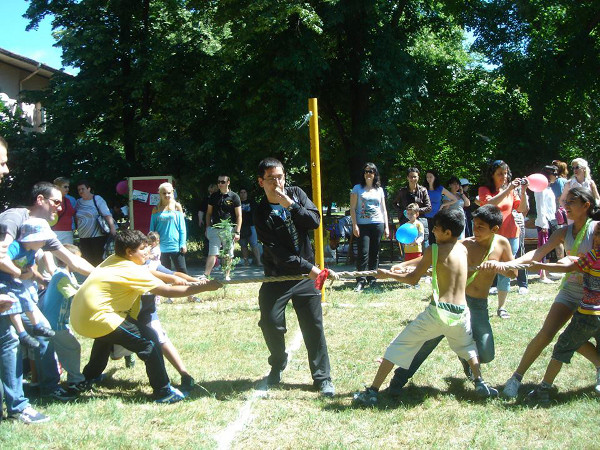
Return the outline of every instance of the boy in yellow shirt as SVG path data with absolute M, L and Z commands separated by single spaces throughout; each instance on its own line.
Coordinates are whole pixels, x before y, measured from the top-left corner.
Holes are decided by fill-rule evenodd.
M 78 334 L 95 339 L 89 361 L 83 371 L 87 383 L 91 383 L 100 377 L 107 364 L 113 345 L 118 344 L 135 353 L 146 365 L 146 371 L 157 403 L 172 403 L 182 400 L 184 396 L 181 392 L 171 386 L 165 367 L 160 345 L 155 332 L 148 327 L 138 326 L 137 315 L 129 311 L 139 311 L 140 296 L 146 292 L 166 297 L 184 297 L 204 291 L 215 290 L 222 286 L 218 282 L 205 280 L 193 286 L 168 286 L 151 274 L 144 265 L 149 250 L 147 237 L 138 230 L 122 230 L 117 233 L 115 240 L 115 255 L 110 256 L 93 271 L 75 295 L 72 303 L 70 321 L 73 328 Z

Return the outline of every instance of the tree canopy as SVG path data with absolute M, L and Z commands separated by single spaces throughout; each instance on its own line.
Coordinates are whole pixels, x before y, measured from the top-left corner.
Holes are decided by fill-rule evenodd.
M 40 93 L 50 119 L 44 136 L 27 136 L 14 125 L 2 124 L 12 150 L 27 153 L 27 164 L 19 165 L 19 180 L 5 188 L 7 198 L 41 178 L 65 175 L 95 179 L 100 192 L 114 192 L 114 184 L 125 176 L 171 174 L 176 178 L 179 195 L 192 210 L 219 173 L 231 175 L 233 189 L 255 186 L 255 167 L 265 155 L 282 159 L 294 184 L 310 184 L 308 127 L 304 125 L 308 97 L 318 97 L 324 202 L 346 202 L 350 187 L 360 180 L 362 165 L 371 160 L 379 166 L 384 183 L 392 190 L 404 182 L 405 167 L 437 168 L 444 180 L 453 175 L 475 179 L 489 159 L 505 159 L 516 173 L 531 172 L 555 158 L 586 157 L 596 169 L 598 151 L 599 3 L 592 1 L 528 1 L 322 0 L 277 2 L 270 0 L 31 0 L 27 15 L 33 28 L 45 16 L 52 15 L 57 47 L 62 48 L 64 62 L 79 69 L 77 76 L 55 76 L 50 91 Z M 475 37 L 471 47 L 467 31 Z

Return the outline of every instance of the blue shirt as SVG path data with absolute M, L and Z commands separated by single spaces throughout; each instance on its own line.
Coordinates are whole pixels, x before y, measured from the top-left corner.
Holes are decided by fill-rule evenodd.
M 555 196 L 557 207 L 559 204 L 559 200 L 561 195 L 564 190 L 564 187 L 568 180 L 564 178 L 560 177 L 556 179 L 554 183 L 550 184 L 550 186 Z
M 181 211 L 164 210 L 151 215 L 150 231 L 154 231 L 158 233 L 160 237 L 160 247 L 161 253 L 172 253 L 179 252 L 181 248 L 186 245 L 187 234 L 186 230 L 185 219 Z
M 431 212 L 424 214 L 424 217 L 433 218 L 438 211 L 440 210 L 442 202 L 442 195 L 443 187 L 439 186 L 436 190 L 427 190 L 431 203 Z
M 73 276 L 68 272 L 66 268 L 59 268 L 54 274 L 43 297 L 40 301 L 39 306 L 41 311 L 48 321 L 52 329 L 56 331 L 65 330 L 69 320 L 72 299 L 79 286 Z
M 18 268 L 22 269 L 33 266 L 35 262 L 35 257 L 36 251 L 32 250 L 26 250 L 22 244 L 17 241 L 13 241 L 9 246 L 7 252 L 8 256 L 12 261 Z

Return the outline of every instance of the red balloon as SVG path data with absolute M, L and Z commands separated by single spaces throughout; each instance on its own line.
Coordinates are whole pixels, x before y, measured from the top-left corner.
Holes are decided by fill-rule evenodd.
M 536 192 L 541 192 L 548 187 L 548 179 L 542 174 L 538 173 L 534 173 L 525 178 L 529 181 L 528 187 L 531 191 Z
M 119 182 L 118 182 L 116 186 L 116 191 L 118 194 L 126 196 L 128 193 L 128 184 L 127 180 L 123 180 Z

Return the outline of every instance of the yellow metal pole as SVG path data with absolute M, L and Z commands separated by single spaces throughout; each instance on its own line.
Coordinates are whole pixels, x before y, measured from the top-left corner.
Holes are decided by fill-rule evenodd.
M 313 201 L 321 215 L 321 219 L 319 227 L 315 231 L 315 261 L 317 266 L 321 269 L 325 269 L 324 261 L 323 238 L 323 225 L 321 191 L 320 159 L 319 142 L 318 113 L 317 98 L 310 98 L 308 104 L 310 115 L 309 128 L 311 155 L 311 174 Z M 322 292 L 322 301 L 325 301 L 325 291 L 323 287 Z

